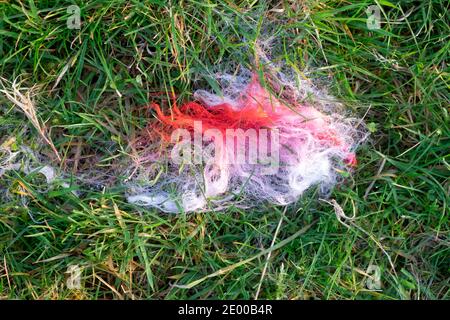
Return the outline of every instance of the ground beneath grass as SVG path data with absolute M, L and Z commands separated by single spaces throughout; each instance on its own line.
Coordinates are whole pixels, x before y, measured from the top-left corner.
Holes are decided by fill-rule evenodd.
M 296 1 L 169 1 L 159 0 L 137 1 L 79 1 L 81 28 L 76 29 L 77 8 L 64 1 L 28 1 L 0 2 L 0 74 L 5 90 L 17 79 L 19 88 L 32 88 L 34 109 L 24 113 L 0 93 L 0 171 L 6 168 L 8 154 L 28 147 L 40 161 L 71 174 L 58 186 L 48 187 L 40 174 L 23 172 L 24 162 L 0 176 L 0 298 L 47 299 L 285 299 L 448 299 L 450 274 L 449 173 L 450 165 L 449 84 L 449 2 L 441 0 L 388 2 Z M 111 171 L 121 159 L 128 158 L 128 143 L 149 119 L 138 111 L 151 100 L 150 91 L 177 92 L 180 100 L 187 99 L 194 87 L 216 86 L 209 73 L 239 63 L 251 67 L 258 41 L 272 42 L 272 57 L 323 85 L 348 106 L 349 112 L 364 118 L 371 133 L 370 140 L 358 150 L 358 168 L 330 196 L 339 206 L 320 201 L 315 189 L 289 208 L 262 206 L 251 210 L 231 209 L 223 213 L 169 215 L 132 206 L 125 201 L 123 187 L 107 187 Z M 96 187 L 81 190 L 74 181 L 89 170 L 103 174 Z M 379 4 L 381 28 L 372 30 L 367 23 L 369 6 Z M 356 219 L 342 223 L 335 217 L 339 208 Z M 54 149 L 42 137 L 52 140 Z

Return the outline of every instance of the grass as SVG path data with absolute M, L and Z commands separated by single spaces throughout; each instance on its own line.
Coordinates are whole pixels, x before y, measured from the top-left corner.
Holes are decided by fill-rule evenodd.
M 356 114 L 364 117 L 372 134 L 369 142 L 358 150 L 359 165 L 353 176 L 334 190 L 332 196 L 348 216 L 356 212 L 356 219 L 344 225 L 338 221 L 332 205 L 319 201 L 315 189 L 288 209 L 268 206 L 245 211 L 235 208 L 223 213 L 168 215 L 127 205 L 120 187 L 87 190 L 78 198 L 71 189 L 56 188 L 44 190 L 38 176 L 10 170 L 0 178 L 0 190 L 8 190 L 9 196 L 0 201 L 0 299 L 254 299 L 257 293 L 259 299 L 448 299 L 450 272 L 449 219 L 448 215 L 450 151 L 448 52 L 450 48 L 449 3 L 442 0 L 416 1 L 312 1 L 195 0 L 173 1 L 156 0 L 138 1 L 0 1 L 0 75 L 10 81 L 20 78 L 27 87 L 39 85 L 39 94 L 34 97 L 37 115 L 62 158 L 60 168 L 75 175 L 87 169 L 108 170 L 120 159 L 126 158 L 127 142 L 149 121 L 135 110 L 151 101 L 150 91 L 176 92 L 180 99 L 188 99 L 194 85 L 216 85 L 208 76 L 218 65 L 251 64 L 256 41 L 275 34 L 274 59 L 286 61 L 293 69 L 310 71 L 309 76 L 324 84 Z M 26 145 L 40 152 L 57 167 L 58 160 L 50 147 L 42 143 L 41 134 L 32 124 L 4 95 L 0 95 L 0 143 L 14 149 Z M 376 3 L 382 7 L 383 22 L 380 30 L 368 30 L 366 8 Z M 67 7 L 75 2 L 81 7 L 81 30 L 66 28 Z M 78 264 L 82 269 L 82 288 L 72 290 L 66 286 L 68 267 Z M 375 274 L 370 269 L 380 272 L 381 290 L 369 290 Z

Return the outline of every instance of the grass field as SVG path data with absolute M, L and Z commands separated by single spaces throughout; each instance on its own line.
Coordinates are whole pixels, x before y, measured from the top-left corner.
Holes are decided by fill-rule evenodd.
M 27 145 L 48 163 L 76 176 L 90 169 L 99 172 L 110 170 L 119 160 L 127 158 L 128 141 L 149 121 L 134 111 L 150 102 L 149 91 L 177 92 L 180 100 L 189 98 L 194 86 L 214 85 L 209 78 L 200 77 L 224 65 L 238 62 L 250 67 L 257 41 L 274 35 L 273 57 L 324 85 L 356 115 L 364 118 L 371 133 L 369 141 L 357 151 L 359 164 L 353 175 L 335 189 L 331 196 L 347 215 L 357 214 L 355 220 L 339 223 L 332 205 L 319 200 L 315 189 L 287 209 L 267 205 L 251 210 L 230 209 L 226 212 L 170 215 L 129 205 L 120 186 L 85 189 L 78 198 L 73 192 L 76 187 L 46 187 L 40 175 L 24 173 L 21 169 L 7 171 L 0 179 L 0 299 L 412 299 L 448 299 L 450 295 L 450 228 L 448 212 L 450 159 L 449 70 L 449 1 L 326 1 L 302 0 L 266 1 L 244 0 L 168 1 L 160 0 L 36 1 L 0 1 L 0 75 L 5 89 L 17 78 L 21 88 L 33 88 L 36 118 L 62 158 L 61 163 L 33 124 L 4 94 L 0 94 L 0 145 L 13 151 Z M 366 9 L 375 3 L 382 7 L 380 29 L 368 29 Z M 66 22 L 73 16 L 66 10 L 73 3 L 81 9 L 81 29 L 69 29 Z M 81 287 L 67 287 L 71 265 L 81 268 Z

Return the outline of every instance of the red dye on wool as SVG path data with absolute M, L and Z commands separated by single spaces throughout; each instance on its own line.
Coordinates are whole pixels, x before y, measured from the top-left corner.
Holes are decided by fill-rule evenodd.
M 201 134 L 211 129 L 220 130 L 224 137 L 227 129 L 254 129 L 271 128 L 278 125 L 293 125 L 306 129 L 318 140 L 329 146 L 339 147 L 348 154 L 344 161 L 351 166 L 356 166 L 357 162 L 354 153 L 347 152 L 348 147 L 335 130 L 328 124 L 327 116 L 312 107 L 297 105 L 290 108 L 281 102 L 262 87 L 256 75 L 254 75 L 252 80 L 237 101 L 237 106 L 226 103 L 208 105 L 199 101 L 191 101 L 178 106 L 174 95 L 172 97 L 171 114 L 165 114 L 157 103 L 150 103 L 149 108 L 156 112 L 159 123 L 151 123 L 146 132 L 153 138 L 157 138 L 153 135 L 159 135 L 160 139 L 170 145 L 172 132 L 177 129 L 186 129 L 193 132 L 195 122 L 201 122 Z

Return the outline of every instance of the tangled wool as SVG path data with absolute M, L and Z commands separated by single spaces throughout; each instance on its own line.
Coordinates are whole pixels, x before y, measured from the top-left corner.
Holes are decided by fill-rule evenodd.
M 355 149 L 361 137 L 354 120 L 342 116 L 330 109 L 330 102 L 325 109 L 318 104 L 301 102 L 296 97 L 287 103 L 271 94 L 269 87 L 262 86 L 259 78 L 253 74 L 245 86 L 238 86 L 231 81 L 223 97 L 204 90 L 197 90 L 194 95 L 195 101 L 178 106 L 174 100 L 170 112 L 164 113 L 158 104 L 152 103 L 149 107 L 155 111 L 158 121 L 150 123 L 140 141 L 143 147 L 137 161 L 137 178 L 133 179 L 128 197 L 128 202 L 147 207 L 153 207 L 166 212 L 186 212 L 223 209 L 232 205 L 246 207 L 265 201 L 279 205 L 287 205 L 296 201 L 310 186 L 319 185 L 322 192 L 327 193 L 340 178 L 340 173 L 356 165 Z

